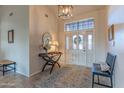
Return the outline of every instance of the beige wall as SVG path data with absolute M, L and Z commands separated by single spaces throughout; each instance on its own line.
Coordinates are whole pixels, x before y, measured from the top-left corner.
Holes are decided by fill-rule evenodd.
M 17 64 L 17 72 L 27 76 L 29 76 L 29 32 L 28 34 L 29 29 L 28 22 L 29 22 L 28 18 L 29 20 L 28 6 L 3 6 L 2 5 L 0 14 L 1 18 L 1 21 L 0 19 L 1 25 L 1 30 L 0 28 L 1 36 L 1 45 L 0 43 L 1 47 L 1 60 L 4 59 L 8 59 L 16 62 Z M 14 29 L 14 43 L 10 44 L 8 42 L 8 30 L 12 30 L 10 29 Z M 9 15 L 12 11 L 13 12 L 13 16 L 9 16 Z
M 103 10 L 98 10 L 89 12 L 83 13 L 79 15 L 74 15 L 74 17 L 68 20 L 64 21 L 60 20 L 59 23 L 59 33 L 58 31 L 59 35 L 59 42 L 60 46 L 59 49 L 64 52 L 65 48 L 65 41 L 64 43 L 65 39 L 64 26 L 64 23 L 73 21 L 87 18 L 91 18 L 91 17 L 95 18 L 95 26 L 96 24 L 94 36 L 95 36 L 95 58 L 94 62 L 102 62 L 102 61 L 104 62 L 106 57 L 107 45 L 106 36 L 107 22 L 106 9 L 101 9 Z M 64 56 L 66 55 L 63 55 L 63 59 L 61 59 L 63 63 L 64 61 L 65 63 L 64 59 L 65 61 Z
M 31 6 L 29 7 L 30 11 L 30 17 L 29 15 L 30 23 L 29 21 L 30 25 L 30 32 L 29 30 L 30 34 L 30 75 L 32 75 L 39 72 L 39 70 L 40 72 L 43 65 L 45 62 L 42 61 L 44 60 L 40 60 L 42 59 L 38 57 L 38 54 L 42 51 L 40 51 L 39 47 L 42 43 L 42 34 L 45 32 L 49 32 L 52 36 L 53 40 L 57 40 L 57 21 L 55 15 L 49 10 L 47 6 Z M 47 16 L 49 17 L 45 17 L 45 14 L 49 15 Z
M 0 24 L 1 40 L 1 60 L 4 59 L 9 59 L 14 61 L 17 62 L 17 72 L 18 72 L 26 76 L 31 76 L 41 71 L 42 67 L 45 62 L 38 57 L 38 54 L 42 51 L 40 51 L 39 47 L 42 43 L 42 34 L 45 32 L 49 32 L 52 36 L 53 40 L 57 40 L 57 20 L 54 13 L 49 10 L 50 9 L 46 7 L 48 6 L 2 6 L 1 11 L 2 9 L 2 13 L 0 13 L 1 21 L 0 19 L 1 25 Z M 14 29 L 14 40 L 15 40 L 13 44 L 8 44 L 7 32 L 11 29 Z M 9 13 L 12 12 L 15 14 L 13 16 L 9 16 Z M 49 17 L 45 17 L 45 14 L 49 15 L 47 16 Z
M 109 42 L 108 43 L 109 47 L 109 51 L 116 54 L 117 55 L 117 59 L 115 65 L 114 79 L 115 83 L 115 87 L 124 87 L 124 71 L 123 73 L 124 69 L 124 15 L 123 10 L 124 12 L 124 6 L 120 6 L 122 5 L 118 6 L 117 5 L 115 6 L 109 6 L 108 9 L 108 26 L 111 26 L 109 25 L 114 24 L 115 26 L 115 36 L 114 43 L 115 41 L 115 46 L 113 46 L 113 41 Z

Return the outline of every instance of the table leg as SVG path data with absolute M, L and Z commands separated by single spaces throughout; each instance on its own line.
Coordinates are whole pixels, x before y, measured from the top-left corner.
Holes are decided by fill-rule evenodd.
M 52 72 L 55 64 L 53 64 L 51 70 L 50 71 L 50 75 Z
M 14 72 L 16 72 L 16 63 L 14 63 Z
M 4 75 L 4 64 L 3 66 L 3 77 Z
M 6 64 L 4 72 L 6 69 L 7 71 L 7 66 Z
M 45 68 L 48 63 L 47 61 L 43 67 L 42 72 L 43 72 Z
M 59 63 L 57 61 L 57 63 L 60 69 L 60 67 L 61 67 Z

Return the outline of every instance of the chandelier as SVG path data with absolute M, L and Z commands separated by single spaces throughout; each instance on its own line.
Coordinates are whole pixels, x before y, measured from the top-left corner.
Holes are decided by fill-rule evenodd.
M 62 18 L 63 19 L 68 19 L 74 15 L 72 15 L 73 7 L 72 5 L 58 5 L 58 17 Z

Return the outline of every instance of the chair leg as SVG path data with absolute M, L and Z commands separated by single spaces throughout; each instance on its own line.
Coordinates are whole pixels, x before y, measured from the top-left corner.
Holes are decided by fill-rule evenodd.
M 5 66 L 3 64 L 3 77 L 5 72 L 4 68 Z
M 112 76 L 110 77 L 111 81 L 111 88 L 113 88 L 113 83 Z
M 94 86 L 94 74 L 92 74 L 92 89 Z
M 47 61 L 43 67 L 42 72 L 43 72 L 45 68 L 48 63 Z
M 50 71 L 50 75 L 52 72 L 55 64 L 53 64 L 51 70 Z
M 14 72 L 16 72 L 16 63 L 14 63 Z

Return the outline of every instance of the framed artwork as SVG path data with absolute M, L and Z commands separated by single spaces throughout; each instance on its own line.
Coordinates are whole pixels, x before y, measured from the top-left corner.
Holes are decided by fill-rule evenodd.
M 108 30 L 108 40 L 110 41 L 114 40 L 114 25 L 111 25 Z
M 8 33 L 8 43 L 14 43 L 14 30 L 9 30 Z

